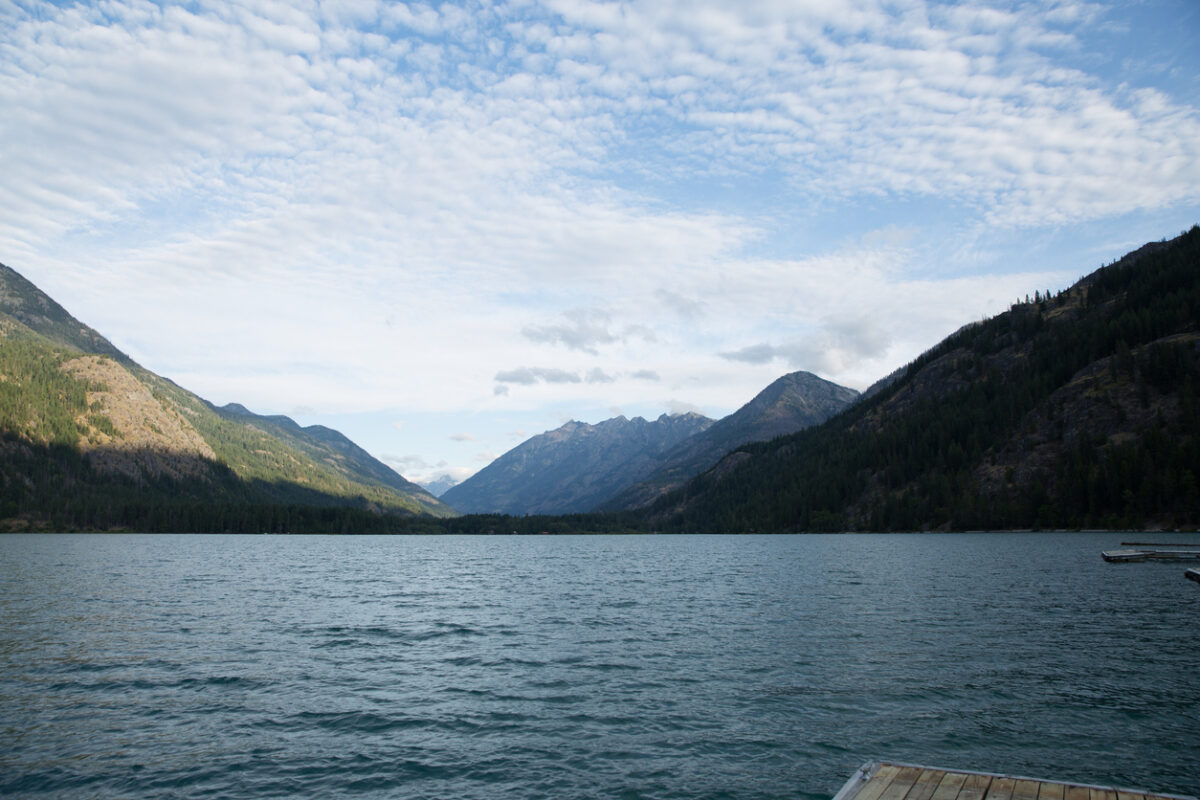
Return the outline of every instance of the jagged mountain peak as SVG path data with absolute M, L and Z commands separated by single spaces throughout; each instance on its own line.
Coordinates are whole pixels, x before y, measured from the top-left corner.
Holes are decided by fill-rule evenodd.
M 664 457 L 662 465 L 656 472 L 603 502 L 599 507 L 610 510 L 640 508 L 717 463 L 727 453 L 748 442 L 764 441 L 818 424 L 854 403 L 860 397 L 858 392 L 823 379 L 809 372 L 799 371 L 780 376 L 737 411 L 713 424 L 702 432 L 680 443 Z
M 570 513 L 589 510 L 600 501 L 651 473 L 664 452 L 712 424 L 712 420 L 697 414 L 677 418 L 665 414 L 651 422 L 639 416 L 629 419 L 622 415 L 593 424 L 573 420 L 553 430 L 528 439 L 468 479 L 444 492 L 442 500 L 463 513 L 496 512 L 520 515 Z

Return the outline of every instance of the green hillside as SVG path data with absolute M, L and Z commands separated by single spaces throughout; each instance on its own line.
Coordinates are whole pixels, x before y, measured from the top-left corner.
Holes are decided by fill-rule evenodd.
M 1144 247 L 1052 297 L 1038 293 L 999 316 L 960 331 L 915 361 L 896 382 L 821 426 L 770 442 L 742 447 L 682 489 L 659 500 L 646 514 L 647 523 L 666 530 L 751 531 L 1076 528 L 1194 528 L 1200 520 L 1200 407 L 1200 227 L 1173 240 Z
M 0 529 L 289 530 L 408 530 L 414 516 L 450 517 L 454 512 L 337 433 L 326 428 L 305 429 L 288 420 L 225 412 L 135 363 L 7 267 L 0 267 Z

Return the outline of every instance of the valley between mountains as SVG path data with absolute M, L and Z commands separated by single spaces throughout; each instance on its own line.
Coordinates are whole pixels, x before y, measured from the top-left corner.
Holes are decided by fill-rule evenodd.
M 1004 313 L 962 329 L 862 394 L 802 371 L 782 376 L 724 420 L 694 414 L 570 423 L 524 442 L 440 497 L 407 480 L 338 432 L 321 426 L 302 427 L 286 416 L 260 416 L 237 404 L 218 407 L 142 367 L 10 268 L 0 266 L 0 525 L 6 530 L 97 530 L 289 532 L 450 532 L 938 530 L 1040 528 L 1196 528 L 1200 514 L 1200 227 L 1171 240 L 1150 243 L 1052 296 L 1036 293 Z

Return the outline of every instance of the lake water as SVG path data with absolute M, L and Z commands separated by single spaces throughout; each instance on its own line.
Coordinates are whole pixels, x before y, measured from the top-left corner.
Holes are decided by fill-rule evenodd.
M 1183 578 L 1184 563 L 1109 565 L 1098 553 L 1121 542 L 1122 534 L 976 534 L 953 535 L 518 537 L 0 536 L 0 794 L 23 797 L 654 798 L 829 798 L 861 763 L 873 758 L 1200 794 L 1200 586 Z

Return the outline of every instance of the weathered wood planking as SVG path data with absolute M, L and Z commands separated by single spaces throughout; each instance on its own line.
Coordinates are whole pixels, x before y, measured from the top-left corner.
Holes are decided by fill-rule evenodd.
M 940 770 L 926 769 L 920 773 L 916 783 L 903 800 L 931 800 L 932 796 L 945 776 L 945 772 Z
M 994 777 L 988 789 L 984 800 L 1011 800 L 1016 782 L 1015 778 L 1007 777 Z
M 961 773 L 952 773 L 944 773 L 942 778 L 931 800 L 959 800 L 964 784 L 969 777 Z
M 870 762 L 862 767 L 838 793 L 833 800 L 1198 800 L 1191 797 L 1085 785 L 988 773 L 947 770 L 900 763 Z
M 1039 787 L 1038 800 L 1067 800 L 1066 795 L 1066 790 L 1068 787 L 1063 784 L 1055 782 L 1042 782 Z

